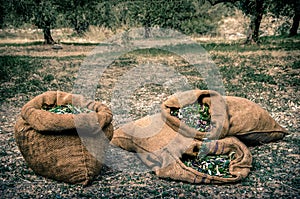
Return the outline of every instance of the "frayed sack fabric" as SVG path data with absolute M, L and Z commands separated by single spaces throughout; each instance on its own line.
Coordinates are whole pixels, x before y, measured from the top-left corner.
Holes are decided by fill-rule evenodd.
M 136 152 L 138 156 L 143 162 L 147 166 L 161 178 L 167 178 L 184 181 L 192 183 L 218 183 L 235 182 L 247 176 L 250 171 L 252 160 L 251 154 L 247 147 L 235 137 L 228 137 L 220 140 L 216 140 L 208 142 L 203 142 L 180 134 L 171 128 L 162 118 L 160 114 L 145 117 L 134 122 L 126 124 L 119 129 L 115 130 L 111 144 L 132 152 Z M 229 164 L 229 170 L 232 176 L 228 178 L 209 175 L 198 171 L 190 167 L 187 167 L 183 162 L 183 157 L 196 157 L 201 148 L 206 148 L 206 153 L 209 155 L 229 154 L 231 152 L 235 152 L 235 159 Z
M 211 139 L 219 139 L 228 136 L 235 136 L 248 145 L 253 145 L 271 142 L 282 139 L 288 132 L 282 127 L 270 116 L 268 112 L 259 106 L 259 105 L 244 98 L 229 96 L 223 97 L 215 91 L 207 90 L 192 90 L 179 93 L 172 96 L 162 104 L 162 115 L 165 119 L 167 124 L 180 133 L 184 134 L 186 136 L 201 139 L 205 137 Z M 187 105 L 195 103 L 198 102 L 201 104 L 207 104 L 210 108 L 211 122 L 213 127 L 210 132 L 200 132 L 188 126 L 175 117 L 170 114 L 170 110 L 173 108 L 181 108 Z
M 105 147 L 109 142 L 113 134 L 113 128 L 111 123 L 112 119 L 112 113 L 106 106 L 98 102 L 90 101 L 85 100 L 83 96 L 57 91 L 48 91 L 34 98 L 22 107 L 21 116 L 18 117 L 15 127 L 15 138 L 18 146 L 24 158 L 30 167 L 36 173 L 49 178 L 69 183 L 77 183 L 85 185 L 92 180 L 94 176 L 98 175 L 101 169 L 105 151 Z M 75 106 L 84 107 L 91 110 L 93 112 L 76 114 L 57 114 L 41 109 L 45 105 L 51 106 L 56 105 L 66 105 L 71 104 Z

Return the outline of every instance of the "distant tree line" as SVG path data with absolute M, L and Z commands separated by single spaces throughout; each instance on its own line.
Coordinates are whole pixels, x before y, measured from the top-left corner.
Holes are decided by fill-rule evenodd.
M 215 5 L 220 3 L 229 2 L 233 4 L 240 9 L 246 14 L 250 16 L 250 20 L 249 31 L 248 31 L 246 43 L 255 42 L 257 44 L 259 36 L 259 30 L 261 22 L 263 15 L 268 12 L 272 13 L 276 16 L 282 15 L 285 16 L 293 17 L 293 22 L 289 34 L 291 36 L 297 35 L 297 31 L 299 27 L 300 13 L 300 0 L 201 0 L 204 1 L 208 1 L 211 5 Z
M 270 12 L 278 16 L 281 15 L 293 17 L 293 23 L 290 29 L 290 35 L 296 35 L 299 26 L 300 0 L 200 0 L 157 0 L 153 1 L 147 0 L 143 1 L 129 0 L 29 0 L 0 0 L 0 24 L 1 28 L 11 25 L 17 27 L 25 24 L 32 24 L 43 30 L 45 42 L 47 44 L 53 44 L 54 40 L 51 35 L 51 29 L 55 28 L 60 25 L 67 27 L 72 27 L 80 36 L 84 33 L 90 25 L 101 26 L 114 30 L 120 27 L 131 27 L 142 26 L 145 30 L 145 37 L 149 37 L 151 33 L 151 27 L 156 26 L 164 28 L 172 28 L 180 31 L 186 34 L 206 34 L 213 31 L 224 13 L 230 16 L 230 7 L 234 6 L 242 10 L 245 14 L 249 15 L 251 20 L 247 37 L 247 42 L 257 42 L 259 37 L 259 29 L 262 18 L 265 13 Z M 221 3 L 224 5 L 220 8 L 223 12 L 213 11 L 212 7 Z

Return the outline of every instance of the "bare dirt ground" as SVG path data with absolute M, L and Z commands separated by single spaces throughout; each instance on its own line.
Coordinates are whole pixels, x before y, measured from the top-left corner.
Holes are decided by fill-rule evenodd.
M 299 109 L 300 105 L 299 76 L 300 72 L 299 63 L 300 52 L 298 39 L 293 47 L 286 48 L 278 43 L 263 45 L 254 49 L 250 47 L 236 47 L 229 46 L 213 48 L 205 45 L 214 62 L 219 68 L 227 95 L 232 95 L 245 97 L 259 104 L 268 111 L 273 118 L 283 126 L 289 130 L 290 134 L 280 141 L 250 148 L 253 156 L 253 166 L 248 177 L 240 182 L 234 184 L 214 185 L 199 184 L 198 185 L 158 178 L 153 172 L 144 170 L 143 164 L 131 154 L 111 148 L 108 151 L 107 165 L 103 169 L 101 174 L 89 186 L 71 185 L 44 178 L 35 174 L 26 164 L 14 140 L 14 126 L 16 118 L 24 104 L 33 97 L 47 90 L 61 90 L 71 93 L 82 63 L 86 57 L 95 47 L 95 45 L 64 45 L 62 50 L 53 50 L 51 46 L 37 45 L 20 46 L 8 45 L 1 45 L 0 50 L 2 56 L 19 57 L 30 60 L 29 64 L 41 64 L 26 75 L 26 80 L 24 84 L 15 77 L 1 83 L 0 130 L 1 182 L 1 198 L 299 198 L 300 185 L 299 172 L 299 140 L 300 120 Z M 133 68 L 146 63 L 159 64 L 165 64 L 171 66 L 184 75 L 192 86 L 201 88 L 203 80 L 196 71 L 183 60 L 175 55 L 158 52 L 134 56 L 130 55 L 116 61 L 108 67 L 98 82 L 95 99 L 102 101 L 112 108 L 111 101 L 114 87 L 120 77 Z M 160 103 L 173 92 L 159 85 L 150 84 L 139 88 L 128 99 L 127 105 L 132 119 L 137 119 L 156 111 Z M 121 113 L 114 118 L 115 129 L 124 122 Z

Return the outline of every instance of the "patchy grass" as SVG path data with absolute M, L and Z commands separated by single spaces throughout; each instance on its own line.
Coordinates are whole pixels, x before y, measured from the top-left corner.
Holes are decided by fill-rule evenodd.
M 27 56 L 0 56 L 0 64 L 1 66 L 0 71 L 1 77 L 0 81 L 2 85 L 0 89 L 1 96 L 0 97 L 0 102 L 3 102 L 16 96 L 21 95 L 26 95 L 29 93 L 35 94 L 50 90 L 64 89 L 70 88 L 67 90 L 71 91 L 75 75 L 78 69 L 80 64 L 79 62 L 80 56 L 74 60 L 74 57 L 53 58 L 45 57 L 34 58 Z
M 299 133 L 299 114 L 300 100 L 299 81 L 300 67 L 299 56 L 300 38 L 274 37 L 262 38 L 261 46 L 249 45 L 241 45 L 237 43 L 204 43 L 203 46 L 210 55 L 220 72 L 226 94 L 245 97 L 259 104 L 268 111 L 274 119 L 289 130 L 290 134 L 281 141 L 254 147 L 250 147 L 253 157 L 253 165 L 250 175 L 245 179 L 235 184 L 215 185 L 197 185 L 158 178 L 153 172 L 141 172 L 130 169 L 141 167 L 140 162 L 127 159 L 122 166 L 128 169 L 120 169 L 116 166 L 107 165 L 89 187 L 70 185 L 43 178 L 34 174 L 26 164 L 15 143 L 13 129 L 16 118 L 24 104 L 33 97 L 47 90 L 59 90 L 71 92 L 77 77 L 81 64 L 85 59 L 88 52 L 95 48 L 94 44 L 67 45 L 60 51 L 53 51 L 39 43 L 24 44 L 13 44 L 8 48 L 1 48 L 4 53 L 0 57 L 0 80 L 1 84 L 0 109 L 0 147 L 1 165 L 0 169 L 1 195 L 7 198 L 38 198 L 42 197 L 51 198 L 156 198 L 265 198 L 297 198 L 300 190 L 299 169 L 299 146 L 300 142 Z M 164 51 L 153 49 L 135 51 L 121 57 L 108 66 L 99 79 L 92 80 L 97 84 L 96 99 L 104 102 L 111 107 L 111 101 L 115 87 L 124 75 L 132 75 L 132 79 L 137 81 L 141 78 L 154 77 L 155 73 L 147 74 L 143 68 L 137 73 L 132 73 L 133 69 L 146 64 L 157 65 L 161 64 L 183 75 L 193 88 L 206 88 L 208 79 L 204 79 L 198 71 L 180 56 Z M 136 83 L 136 90 L 124 102 L 124 107 L 119 108 L 135 120 L 158 109 L 161 102 L 174 92 L 173 87 L 177 79 L 167 79 L 167 84 L 156 84 L 150 81 L 142 87 Z M 115 115 L 114 123 L 116 128 L 120 123 L 126 122 L 120 110 L 120 115 Z M 120 153 L 120 158 L 130 158 L 127 153 Z M 111 148 L 108 153 L 112 159 L 115 151 Z M 123 88 L 130 86 L 124 83 Z
M 40 61 L 34 60 L 28 57 L 24 56 L 20 57 L 10 56 L 0 56 L 0 66 L 1 64 L 0 73 L 1 77 L 0 81 L 2 85 L 0 89 L 0 100 L 1 102 L 8 98 L 14 97 L 17 93 L 21 93 L 34 92 L 38 90 L 45 91 L 44 84 L 38 79 L 34 78 L 38 69 L 42 66 Z
M 257 51 L 259 50 L 270 51 L 274 51 L 278 50 L 291 51 L 300 50 L 299 39 L 300 41 L 300 36 L 289 37 L 287 36 L 275 36 L 277 37 L 271 36 L 260 37 L 260 44 L 258 45 L 250 45 L 244 44 L 240 44 L 243 43 L 243 40 L 238 40 L 234 42 L 220 43 L 203 42 L 202 46 L 207 50 L 210 51 L 222 51 L 226 52 L 231 51 L 242 53 L 241 52 Z

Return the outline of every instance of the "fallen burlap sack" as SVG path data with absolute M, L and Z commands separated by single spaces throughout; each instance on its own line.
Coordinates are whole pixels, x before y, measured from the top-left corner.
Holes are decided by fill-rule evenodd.
M 98 102 L 91 101 L 87 101 L 81 96 L 58 91 L 48 91 L 34 98 L 22 107 L 21 117 L 18 117 L 15 127 L 15 138 L 18 146 L 25 160 L 33 171 L 40 175 L 60 181 L 71 183 L 79 183 L 85 185 L 92 180 L 95 175 L 99 174 L 104 156 L 105 148 L 112 136 L 113 132 L 113 128 L 111 124 L 112 118 L 112 113 L 106 106 Z M 91 110 L 93 112 L 76 114 L 57 114 L 41 109 L 45 105 L 65 105 L 70 104 L 75 106 L 84 107 Z
M 274 141 L 281 139 L 287 134 L 287 131 L 283 128 L 262 108 L 258 105 L 244 98 L 228 96 L 224 98 L 220 94 L 215 91 L 207 90 L 192 90 L 175 94 L 172 96 L 162 104 L 162 115 L 168 125 L 180 133 L 188 137 L 194 137 L 198 139 L 201 139 L 205 137 L 212 139 L 219 139 L 228 136 L 236 136 L 242 141 L 247 144 L 252 145 Z M 188 126 L 175 117 L 170 114 L 170 110 L 173 108 L 181 108 L 187 105 L 195 103 L 198 102 L 201 104 L 207 104 L 210 108 L 211 122 L 213 126 L 212 130 L 209 132 L 200 132 Z
M 214 139 L 224 138 L 227 135 L 229 127 L 229 120 L 228 120 L 226 103 L 224 99 L 218 92 L 209 90 L 193 90 L 189 91 L 181 92 L 175 94 L 171 96 L 167 100 L 162 103 L 161 108 L 162 117 L 166 122 L 173 130 L 177 131 L 187 137 L 199 139 L 205 138 Z M 176 108 L 178 109 L 197 102 L 201 104 L 205 104 L 209 105 L 209 112 L 211 116 L 211 123 L 213 127 L 210 132 L 201 132 L 189 126 L 182 122 L 176 117 L 171 115 L 171 109 Z
M 157 114 L 151 116 L 145 117 L 136 121 L 124 125 L 115 131 L 112 139 L 111 144 L 132 152 L 136 152 L 138 156 L 143 162 L 147 166 L 160 177 L 184 181 L 192 183 L 217 183 L 234 182 L 246 177 L 250 171 L 252 161 L 252 157 L 250 152 L 246 146 L 236 138 L 232 137 L 225 138 L 220 140 L 216 140 L 208 142 L 203 142 L 190 137 L 186 137 L 173 129 L 162 119 L 161 114 Z M 229 165 L 229 171 L 233 176 L 228 178 L 213 176 L 199 172 L 190 167 L 187 167 L 183 162 L 182 158 L 185 156 L 196 157 L 200 149 L 204 147 L 205 144 L 207 150 L 207 154 L 216 155 L 223 154 L 227 154 L 233 151 L 236 153 L 235 158 Z
M 269 114 L 258 105 L 244 98 L 232 97 L 223 97 L 215 91 L 205 90 L 192 90 L 174 94 L 161 105 L 161 113 L 151 116 L 145 117 L 136 121 L 124 125 L 115 131 L 112 139 L 111 144 L 136 153 L 143 162 L 160 177 L 163 177 L 195 183 L 215 183 L 234 182 L 246 177 L 250 171 L 252 161 L 252 157 L 249 150 L 237 137 L 241 138 L 245 143 L 250 144 L 264 143 L 277 140 L 283 138 L 287 132 L 271 118 Z M 199 172 L 183 163 L 184 157 L 196 157 L 200 149 L 204 147 L 208 148 L 207 153 L 211 155 L 227 154 L 233 151 L 235 152 L 235 159 L 229 164 L 229 171 L 232 177 L 226 178 L 218 176 L 213 176 Z M 208 105 L 212 128 L 209 132 L 201 132 L 187 125 L 171 114 L 171 109 L 179 109 L 196 102 Z M 201 141 L 208 138 L 213 140 L 209 142 Z
M 257 104 L 251 101 L 244 98 L 228 96 L 226 99 L 227 108 L 230 127 L 227 136 L 235 136 L 248 145 L 254 145 L 272 142 L 282 139 L 286 135 L 288 134 L 287 130 L 282 127 L 271 117 L 267 111 Z

